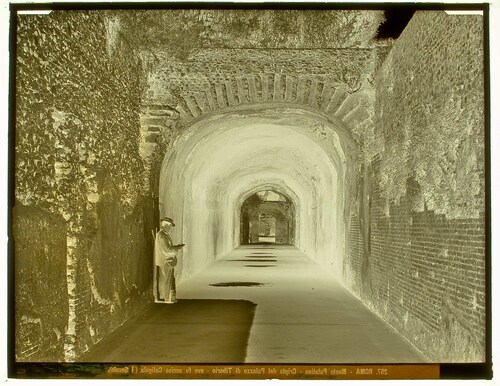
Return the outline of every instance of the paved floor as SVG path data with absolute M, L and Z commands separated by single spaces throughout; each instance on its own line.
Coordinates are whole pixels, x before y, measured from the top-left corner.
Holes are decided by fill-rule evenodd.
M 316 264 L 294 247 L 271 245 L 241 247 L 214 263 L 201 273 L 178 286 L 178 299 L 234 299 L 247 300 L 256 304 L 255 314 L 250 332 L 245 362 L 250 363 L 419 363 L 428 361 L 417 350 L 344 288 L 330 277 Z
M 255 309 L 255 304 L 242 300 L 189 300 L 183 299 L 177 303 L 169 305 L 161 304 L 153 304 L 148 311 L 127 323 L 104 340 L 83 357 L 79 358 L 80 362 L 137 363 L 243 363 L 246 355 L 246 347 Z

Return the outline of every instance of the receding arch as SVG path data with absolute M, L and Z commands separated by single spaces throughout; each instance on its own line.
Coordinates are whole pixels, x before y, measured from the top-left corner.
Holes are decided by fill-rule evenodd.
M 346 191 L 345 175 L 355 156 L 355 147 L 347 128 L 320 113 L 292 105 L 271 103 L 241 106 L 210 114 L 187 127 L 170 148 L 165 157 L 161 169 L 159 192 L 160 214 L 174 217 L 178 225 L 175 229 L 174 237 L 185 242 L 186 246 L 180 258 L 180 279 L 186 278 L 202 269 L 216 258 L 228 252 L 239 244 L 239 209 L 248 196 L 265 187 L 287 194 L 296 209 L 295 245 L 322 264 L 340 274 L 343 256 L 344 226 L 343 216 Z
M 264 241 L 279 244 L 288 244 L 293 245 L 295 238 L 295 208 L 292 201 L 284 194 L 271 189 L 266 189 L 255 192 L 243 201 L 240 211 L 240 245 L 245 245 L 259 243 Z M 273 233 L 268 235 L 263 235 L 262 226 L 269 221 L 263 221 L 263 216 L 271 216 L 274 220 L 272 228 Z M 268 193 L 274 193 L 280 200 L 266 200 L 258 195 L 263 192 Z M 263 236 L 268 236 L 269 240 L 262 240 Z

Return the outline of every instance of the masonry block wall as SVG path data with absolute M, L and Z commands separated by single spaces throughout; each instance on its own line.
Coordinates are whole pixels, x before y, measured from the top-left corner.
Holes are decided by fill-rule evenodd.
M 13 236 L 15 247 L 17 361 L 50 361 L 73 360 L 143 307 L 151 296 L 153 205 L 143 187 L 144 166 L 139 155 L 141 64 L 117 36 L 113 15 L 94 12 L 56 11 L 48 15 L 18 15 L 15 150 L 15 206 L 13 214 Z
M 369 160 L 358 184 L 358 200 L 350 216 L 348 254 L 344 272 L 348 286 L 385 319 L 431 359 L 441 362 L 454 361 L 483 361 L 485 353 L 485 252 L 484 125 L 482 16 L 457 16 L 435 11 L 417 12 L 395 44 L 376 76 L 376 123 Z

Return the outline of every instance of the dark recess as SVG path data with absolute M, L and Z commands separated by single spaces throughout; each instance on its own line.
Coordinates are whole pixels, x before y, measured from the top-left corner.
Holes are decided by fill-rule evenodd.
M 272 259 L 268 259 L 266 258 L 265 260 L 251 259 L 231 259 L 227 261 L 232 261 L 249 262 L 275 262 L 278 260 Z
M 385 17 L 386 20 L 381 24 L 378 30 L 377 37 L 379 39 L 385 39 L 390 38 L 397 39 L 405 28 L 412 17 L 415 11 L 414 9 L 401 9 L 397 8 L 399 9 L 387 10 L 384 11 Z
M 488 362 L 484 363 L 474 363 L 440 364 L 440 378 L 443 379 L 493 379 L 493 372 L 492 363 Z
M 220 287 L 247 287 L 260 286 L 265 285 L 264 283 L 252 282 L 223 282 L 219 283 L 215 283 L 209 285 L 211 286 Z

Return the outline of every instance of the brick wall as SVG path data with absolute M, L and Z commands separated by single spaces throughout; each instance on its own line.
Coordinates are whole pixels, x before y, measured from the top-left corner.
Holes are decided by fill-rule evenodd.
M 344 267 L 343 274 L 347 286 L 351 288 L 362 289 L 363 278 L 362 280 L 361 271 L 363 251 L 363 244 L 357 212 L 353 212 L 348 222 L 348 229 L 346 239 L 347 244 L 346 251 L 346 257 L 344 261 Z
M 41 292 L 49 298 L 56 297 L 68 304 L 57 312 L 44 303 L 40 303 L 40 324 L 50 326 L 64 314 L 66 330 L 60 332 L 65 340 L 64 350 L 54 338 L 52 345 L 58 349 L 48 350 L 43 344 L 32 352 L 20 349 L 16 352 L 18 360 L 72 360 L 139 310 L 151 296 L 152 239 L 150 234 L 154 207 L 143 186 L 144 167 L 139 154 L 139 117 L 142 75 L 141 64 L 128 46 L 117 38 L 115 18 L 106 12 L 56 11 L 46 16 L 26 15 L 18 16 L 16 79 L 15 178 L 15 205 L 25 207 L 27 212 L 41 210 L 64 220 L 65 257 L 46 251 L 38 269 L 45 271 L 54 265 L 64 268 L 67 283 L 47 290 L 34 273 L 23 271 L 23 262 L 40 249 L 36 242 L 16 251 L 16 277 L 29 284 L 29 293 Z M 38 239 L 35 223 L 29 217 L 22 219 L 14 217 L 14 240 Z M 16 293 L 21 310 L 28 308 L 26 298 Z M 28 313 L 19 316 L 18 320 L 33 319 Z M 64 287 L 66 294 L 59 293 Z
M 378 146 L 367 151 L 376 154 L 368 163 L 372 171 L 364 177 L 369 186 L 370 248 L 368 255 L 363 254 L 363 235 L 359 221 L 362 194 L 358 191 L 358 205 L 354 205 L 350 216 L 345 274 L 347 285 L 378 313 L 432 360 L 441 362 L 454 361 L 483 361 L 485 353 L 485 268 L 484 147 L 482 43 L 482 18 L 475 16 L 450 16 L 442 12 L 417 12 L 393 47 L 377 74 L 376 122 L 374 136 L 366 140 Z

